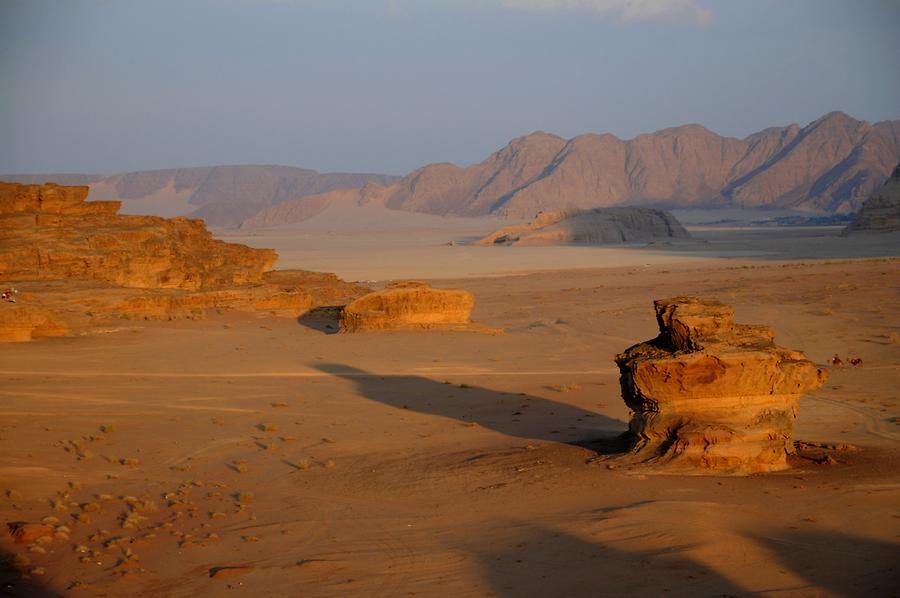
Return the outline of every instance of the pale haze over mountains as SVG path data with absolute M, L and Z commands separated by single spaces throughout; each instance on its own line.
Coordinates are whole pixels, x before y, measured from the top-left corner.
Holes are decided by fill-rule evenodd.
M 318 214 L 332 199 L 353 197 L 360 203 L 377 203 L 393 209 L 442 215 L 529 218 L 539 211 L 631 205 L 670 207 L 721 207 L 793 209 L 817 213 L 852 213 L 888 177 L 900 157 L 900 120 L 871 124 L 834 111 L 801 128 L 798 124 L 769 128 L 742 139 L 723 137 L 699 125 L 685 125 L 621 140 L 610 134 L 584 134 L 568 140 L 540 131 L 516 139 L 478 164 L 466 167 L 443 163 L 425 165 L 402 178 L 376 174 L 324 173 L 283 166 L 228 166 L 149 171 L 110 175 L 12 175 L 3 178 L 23 182 L 57 181 L 66 184 L 91 184 L 93 199 L 122 198 L 126 211 L 168 215 L 191 214 L 219 227 L 263 227 L 301 221 Z

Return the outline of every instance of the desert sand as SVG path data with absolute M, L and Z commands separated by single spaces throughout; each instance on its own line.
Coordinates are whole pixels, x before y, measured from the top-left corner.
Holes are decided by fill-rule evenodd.
M 337 334 L 336 314 L 328 310 L 293 318 L 210 309 L 202 320 L 128 320 L 79 336 L 0 345 L 0 515 L 5 522 L 49 522 L 54 534 L 33 552 L 2 535 L 4 593 L 15 596 L 278 596 L 816 596 L 897 595 L 900 518 L 900 342 L 900 265 L 895 237 L 840 238 L 838 229 L 694 229 L 691 243 L 619 248 L 555 247 L 470 247 L 463 243 L 496 228 L 496 221 L 433 220 L 423 227 L 414 218 L 391 229 L 367 217 L 363 227 L 300 226 L 220 237 L 280 251 L 279 267 L 330 270 L 350 280 L 426 279 L 437 288 L 463 288 L 476 297 L 472 320 L 503 334 L 442 330 Z M 827 384 L 800 399 L 794 438 L 803 443 L 785 471 L 751 476 L 688 476 L 617 466 L 608 441 L 626 429 L 630 414 L 622 399 L 614 355 L 657 334 L 652 300 L 681 294 L 717 299 L 734 307 L 737 322 L 771 325 L 779 344 L 801 352 L 830 375 Z M 19 581 L 13 566 L 30 577 Z

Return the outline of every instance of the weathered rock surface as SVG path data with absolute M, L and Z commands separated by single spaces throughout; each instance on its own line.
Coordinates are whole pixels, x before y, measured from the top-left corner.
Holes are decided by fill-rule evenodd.
M 691 237 L 674 216 L 665 211 L 649 208 L 598 208 L 590 210 L 573 210 L 538 214 L 530 223 L 503 228 L 474 243 L 480 245 L 537 245 L 570 244 L 597 245 L 644 242 L 661 239 L 681 239 Z
M 295 317 L 321 305 L 343 305 L 370 291 L 362 286 L 346 283 L 333 275 L 298 271 L 269 271 L 278 256 L 273 250 L 253 248 L 214 240 L 202 221 L 182 218 L 166 219 L 157 217 L 117 215 L 119 202 L 86 202 L 88 188 L 0 183 L 0 280 L 7 286 L 19 288 L 15 303 L 0 301 L 0 341 L 26 341 L 45 336 L 61 336 L 90 329 L 95 325 L 113 319 L 168 319 L 201 317 L 206 309 L 236 309 Z
M 734 324 L 732 308 L 719 302 L 688 297 L 654 301 L 660 333 L 657 338 L 631 347 L 615 358 L 619 368 L 623 399 L 633 412 L 629 433 L 633 441 L 633 455 L 641 460 L 681 471 L 746 474 L 787 469 L 787 455 L 793 452 L 792 432 L 800 396 L 824 384 L 827 375 L 801 353 L 775 346 L 773 333 L 769 327 Z
M 25 342 L 41 337 L 64 336 L 69 335 L 69 326 L 48 310 L 29 305 L 9 304 L 5 302 L 0 305 L 0 342 Z
M 159 217 L 118 215 L 119 202 L 86 202 L 89 187 L 73 187 L 0 183 L 0 280 L 57 280 L 90 279 L 127 287 L 150 288 L 213 289 L 261 282 L 263 272 L 270 270 L 277 258 L 276 252 L 215 240 L 202 221 L 182 218 L 164 219 Z
M 470 315 L 474 305 L 474 296 L 467 291 L 459 289 L 434 289 L 424 282 L 407 281 L 394 284 L 381 291 L 370 293 L 355 300 L 344 308 L 341 315 L 340 328 L 342 332 L 357 332 L 371 330 L 450 327 L 464 326 L 470 323 Z
M 862 233 L 880 233 L 900 231 L 900 164 L 898 164 L 891 176 L 885 183 L 883 187 L 865 201 L 855 218 L 842 232 L 842 237 Z

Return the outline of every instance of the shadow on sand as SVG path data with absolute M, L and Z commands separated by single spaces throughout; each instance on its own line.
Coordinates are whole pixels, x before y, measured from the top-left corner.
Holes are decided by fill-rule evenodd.
M 0 550 L 0 596 L 5 597 L 51 598 L 59 596 L 60 592 L 52 591 L 33 578 L 25 579 L 13 563 L 15 555 L 5 550 Z M 31 567 L 25 567 L 26 572 Z
M 464 549 L 476 558 L 496 596 L 508 597 L 553 596 L 589 597 L 600 596 L 694 596 L 740 597 L 760 594 L 818 596 L 824 590 L 831 596 L 899 596 L 898 545 L 834 532 L 801 532 L 786 530 L 765 536 L 754 534 L 749 537 L 778 555 L 759 571 L 752 590 L 742 587 L 692 554 L 698 546 L 677 543 L 677 538 L 656 540 L 666 545 L 650 548 L 622 549 L 632 540 L 642 544 L 656 536 L 646 530 L 634 530 L 634 537 L 624 536 L 613 546 L 595 538 L 585 538 L 530 522 L 523 522 L 509 526 L 509 532 L 489 544 L 465 545 Z M 596 510 L 601 520 L 613 515 L 609 525 L 620 537 L 624 528 L 614 517 L 614 511 L 633 509 L 643 503 Z M 789 571 L 803 580 L 785 587 L 779 574 Z M 727 556 L 723 555 L 722 566 L 727 568 Z
M 508 598 L 543 596 L 591 597 L 622 596 L 744 597 L 749 593 L 707 566 L 693 559 L 688 553 L 693 547 L 689 544 L 650 549 L 627 551 L 599 542 L 578 537 L 567 532 L 525 522 L 502 541 L 490 545 L 466 546 L 466 550 L 474 555 L 491 587 L 493 595 Z
M 321 306 L 313 309 L 297 318 L 297 322 L 301 325 L 324 334 L 336 334 L 339 332 L 340 314 L 343 306 Z
M 784 567 L 839 596 L 900 596 L 900 544 L 883 542 L 877 540 L 828 531 L 809 531 L 788 530 L 777 535 L 757 535 L 753 538 L 776 554 Z
M 361 395 L 367 399 L 395 407 L 472 423 L 514 437 L 556 442 L 585 447 L 602 454 L 613 454 L 629 449 L 628 439 L 622 435 L 628 430 L 626 423 L 576 406 L 522 393 L 507 393 L 464 384 L 456 385 L 419 376 L 405 375 L 380 375 L 342 364 L 322 363 L 311 366 L 321 371 L 353 382 Z

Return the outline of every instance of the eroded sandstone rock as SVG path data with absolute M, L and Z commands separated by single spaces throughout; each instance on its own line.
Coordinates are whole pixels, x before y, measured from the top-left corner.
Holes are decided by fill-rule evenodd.
M 787 455 L 793 451 L 792 433 L 800 396 L 824 384 L 827 375 L 800 352 L 779 347 L 773 343 L 774 335 L 769 327 L 734 324 L 732 308 L 719 302 L 689 297 L 677 297 L 654 302 L 660 333 L 657 338 L 633 346 L 615 358 L 619 368 L 623 399 L 633 412 L 629 427 L 633 442 L 633 454 L 644 460 L 684 470 L 745 474 L 787 469 Z
M 273 250 L 252 248 L 213 239 L 202 220 L 118 215 L 120 201 L 86 202 L 89 187 L 0 183 L 0 280 L 57 280 L 90 279 L 127 287 L 146 288 L 215 289 L 261 282 L 263 273 L 271 269 L 278 256 Z
M 474 296 L 467 291 L 459 289 L 436 289 L 423 282 L 411 281 L 395 283 L 383 290 L 367 294 L 352 302 L 342 310 L 340 326 L 342 332 L 356 332 L 368 330 L 450 327 L 470 324 L 470 315 L 474 305 Z
M 38 337 L 85 333 L 99 325 L 107 326 L 116 320 L 202 318 L 206 309 L 233 309 L 296 317 L 318 306 L 343 305 L 371 290 L 359 285 L 347 283 L 332 274 L 297 271 L 269 271 L 278 256 L 273 250 L 252 248 L 213 239 L 202 220 L 166 219 L 150 216 L 119 216 L 119 202 L 85 202 L 89 188 L 53 185 L 23 185 L 0 183 L 0 283 L 20 289 L 13 301 L 0 300 L 0 342 L 27 341 Z

